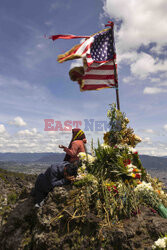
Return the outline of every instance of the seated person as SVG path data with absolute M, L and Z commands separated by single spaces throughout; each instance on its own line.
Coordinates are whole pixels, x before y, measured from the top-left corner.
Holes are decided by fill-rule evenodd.
M 77 174 L 77 162 L 74 164 L 70 164 L 69 162 L 66 161 L 52 165 L 46 170 L 44 174 L 41 173 L 37 178 L 36 182 L 35 183 L 35 188 L 33 194 L 35 197 L 35 207 L 39 208 L 39 207 L 43 205 L 45 197 L 47 196 L 50 191 L 52 191 L 55 186 L 58 186 L 67 185 L 74 181 Z
M 59 145 L 59 148 L 62 148 L 66 153 L 64 160 L 65 161 L 70 161 L 68 162 L 72 163 L 79 160 L 78 155 L 81 152 L 86 152 L 86 147 L 85 145 L 87 142 L 84 132 L 80 129 L 78 128 L 74 128 L 76 129 L 72 129 L 72 138 L 68 148 L 62 145 Z

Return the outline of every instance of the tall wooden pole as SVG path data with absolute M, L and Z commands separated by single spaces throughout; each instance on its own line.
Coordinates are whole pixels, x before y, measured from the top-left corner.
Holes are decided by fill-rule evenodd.
M 117 109 L 120 110 L 120 106 L 119 95 L 118 82 L 118 78 L 117 69 L 115 63 L 115 62 L 113 59 L 114 65 L 114 71 L 116 86 L 116 97 L 117 105 Z
M 116 95 L 117 105 L 117 109 L 120 110 L 119 96 L 119 91 L 117 86 L 116 91 Z

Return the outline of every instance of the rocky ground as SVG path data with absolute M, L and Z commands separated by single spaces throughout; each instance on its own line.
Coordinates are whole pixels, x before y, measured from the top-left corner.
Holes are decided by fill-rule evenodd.
M 0 197 L 1 201 L 0 214 L 0 250 L 42 249 L 46 250 L 59 249 L 94 249 L 98 250 L 107 249 L 117 249 L 121 250 L 128 249 L 150 249 L 154 241 L 158 239 L 159 235 L 167 233 L 167 220 L 162 218 L 156 213 L 155 213 L 149 208 L 145 207 L 141 207 L 139 213 L 116 224 L 109 225 L 104 225 L 98 216 L 93 213 L 89 213 L 83 218 L 75 215 L 75 211 L 74 204 L 69 202 L 69 196 L 74 196 L 77 189 L 76 187 L 68 186 L 55 188 L 53 192 L 50 193 L 43 207 L 39 209 L 34 209 L 34 204 L 33 197 L 30 196 L 30 191 L 34 184 L 36 176 L 12 173 L 0 169 L 0 186 L 1 192 Z

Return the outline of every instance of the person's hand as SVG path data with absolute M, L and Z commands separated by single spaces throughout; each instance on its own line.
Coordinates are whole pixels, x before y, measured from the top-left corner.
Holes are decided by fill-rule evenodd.
M 66 176 L 66 179 L 72 182 L 74 182 L 76 178 L 73 176 Z
M 84 137 L 83 141 L 86 145 L 87 142 L 87 139 L 85 138 Z
M 64 150 L 65 146 L 61 145 L 59 145 L 59 148 L 63 148 Z

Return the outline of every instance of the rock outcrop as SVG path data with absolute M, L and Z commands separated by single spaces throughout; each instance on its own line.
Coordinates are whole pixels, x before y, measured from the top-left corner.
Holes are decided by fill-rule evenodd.
M 34 183 L 35 177 L 22 175 L 22 179 L 18 174 L 12 175 L 7 172 L 3 173 L 3 178 L 0 178 L 1 194 L 1 200 L 3 195 L 10 198 L 9 193 L 17 190 L 17 198 L 12 200 L 9 198 L 6 203 L 2 204 L 1 215 L 0 242 L 0 250 L 35 249 L 45 249 L 49 250 L 54 249 L 121 249 L 150 249 L 154 241 L 158 239 L 159 235 L 167 233 L 167 220 L 159 216 L 155 211 L 150 209 L 151 208 L 141 206 L 140 211 L 129 218 L 123 220 L 118 223 L 113 223 L 109 226 L 103 224 L 99 216 L 92 211 L 83 216 L 77 216 L 74 204 L 71 197 L 75 196 L 78 191 L 78 187 L 71 186 L 59 187 L 55 188 L 54 191 L 49 194 L 42 208 L 38 209 L 34 209 L 34 204 L 33 197 L 30 196 L 30 190 Z M 5 214 L 5 207 L 9 211 Z

